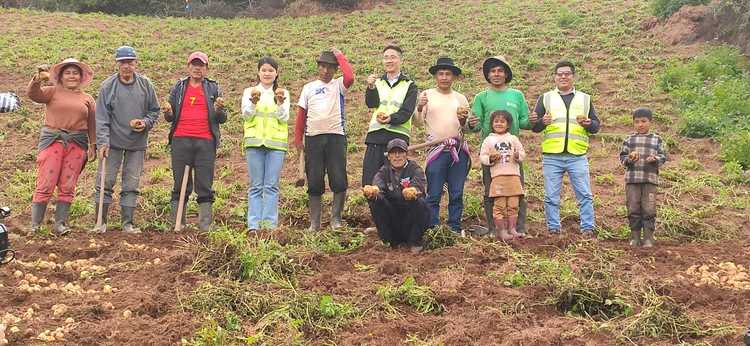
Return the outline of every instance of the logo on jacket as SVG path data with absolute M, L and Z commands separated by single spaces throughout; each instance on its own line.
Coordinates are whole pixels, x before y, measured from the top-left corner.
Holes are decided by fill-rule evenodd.
M 505 163 L 509 162 L 512 154 L 513 149 L 511 144 L 507 142 L 498 142 L 495 144 L 495 148 L 501 155 L 501 157 L 500 162 Z
M 407 188 L 410 187 L 411 179 L 410 177 L 405 177 L 407 178 L 403 178 L 400 180 L 400 184 L 403 188 Z

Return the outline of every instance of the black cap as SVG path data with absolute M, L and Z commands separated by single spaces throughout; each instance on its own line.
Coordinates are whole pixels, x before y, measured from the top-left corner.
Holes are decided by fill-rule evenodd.
M 387 147 L 387 152 L 391 152 L 394 149 L 400 149 L 404 151 L 408 151 L 408 147 L 407 142 L 402 139 L 397 138 L 388 142 Z

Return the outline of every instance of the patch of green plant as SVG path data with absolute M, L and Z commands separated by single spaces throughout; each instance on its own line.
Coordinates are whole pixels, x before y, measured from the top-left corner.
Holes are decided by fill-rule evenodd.
M 720 335 L 733 332 L 733 328 L 725 325 L 710 327 L 706 326 L 687 314 L 684 308 L 677 304 L 671 297 L 660 294 L 651 286 L 638 290 L 638 303 L 641 309 L 638 313 L 627 318 L 621 323 L 625 326 L 620 331 L 620 337 L 631 342 L 644 337 L 655 338 L 667 338 L 677 342 L 682 342 L 687 338 L 695 338 L 713 335 Z
M 703 5 L 708 4 L 710 0 L 652 0 L 651 4 L 652 6 L 653 14 L 658 17 L 663 19 L 669 17 L 676 12 L 681 8 L 686 5 Z
M 361 316 L 361 310 L 349 303 L 336 301 L 331 295 L 321 295 L 291 291 L 289 295 L 276 304 L 273 310 L 268 313 L 257 322 L 256 327 L 266 335 L 273 334 L 280 329 L 291 329 L 294 333 L 312 336 L 330 336 L 338 329 L 350 323 Z M 255 336 L 256 339 L 264 340 L 262 336 Z
M 525 286 L 527 281 L 526 276 L 520 271 L 517 270 L 509 273 L 505 273 L 501 279 L 504 286 L 517 288 Z
M 555 257 L 550 257 L 522 252 L 509 252 L 518 273 L 513 274 L 515 282 L 525 285 L 535 285 L 551 287 L 555 287 L 566 284 L 574 279 L 574 273 L 569 263 L 568 257 L 564 252 Z
M 573 26 L 580 21 L 580 16 L 575 12 L 567 8 L 563 7 L 558 12 L 557 23 L 559 27 L 564 29 L 569 28 Z
M 272 295 L 259 293 L 253 290 L 252 287 L 234 280 L 222 280 L 216 283 L 204 282 L 199 286 L 187 297 L 180 300 L 180 305 L 183 309 L 208 315 L 215 316 L 237 316 L 244 319 L 258 320 L 266 314 L 273 310 L 274 301 Z
M 364 244 L 366 237 L 362 232 L 348 227 L 344 227 L 339 229 L 327 229 L 316 232 L 310 232 L 302 231 L 300 235 L 302 238 L 302 244 L 307 247 L 316 251 L 327 254 L 344 253 L 350 252 L 359 248 Z
M 456 245 L 456 244 L 465 242 L 465 239 L 455 232 L 449 227 L 445 225 L 439 225 L 425 231 L 423 238 L 423 240 L 426 249 L 432 250 Z
M 201 346 L 221 346 L 228 345 L 233 346 L 238 345 L 242 345 L 242 338 L 236 335 L 230 331 L 224 328 L 216 321 L 212 319 L 209 319 L 197 330 L 192 338 L 188 340 L 183 338 L 181 343 L 182 345 Z
M 436 298 L 430 287 L 418 285 L 413 277 L 407 276 L 401 285 L 397 287 L 392 285 L 382 286 L 378 288 L 377 293 L 384 301 L 384 308 L 391 313 L 398 313 L 399 309 L 395 306 L 396 304 L 409 306 L 413 308 L 418 312 L 424 314 L 440 314 L 444 311 L 444 307 Z
M 735 161 L 729 161 L 722 165 L 722 176 L 725 181 L 731 184 L 750 184 L 750 174 L 742 169 L 742 165 Z
M 196 238 L 188 238 L 187 245 L 195 254 L 192 269 L 196 271 L 219 277 L 242 281 L 248 280 L 264 283 L 274 283 L 283 287 L 292 287 L 296 281 L 295 275 L 306 268 L 289 256 L 287 249 L 272 239 L 266 239 L 258 237 L 247 240 L 245 232 L 239 232 L 226 228 L 221 228 L 208 234 L 208 239 L 204 241 Z
M 704 54 L 684 63 L 674 62 L 666 68 L 659 78 L 659 87 L 669 93 L 674 99 L 682 118 L 679 128 L 680 134 L 695 138 L 712 137 L 720 140 L 722 144 L 722 159 L 726 161 L 736 161 L 746 169 L 750 166 L 750 124 L 750 75 L 747 71 L 750 65 L 745 57 L 735 48 L 724 46 L 710 49 Z
M 484 216 L 483 201 L 484 198 L 482 193 L 471 193 L 469 194 L 464 194 L 464 203 L 463 220 L 470 220 L 474 221 L 483 220 Z
M 623 297 L 615 293 L 611 287 L 599 287 L 591 288 L 584 285 L 578 285 L 578 287 L 567 288 L 561 291 L 557 296 L 556 307 L 559 311 L 589 318 L 597 321 L 606 320 L 622 316 L 630 315 L 633 311 L 631 306 L 625 301 Z

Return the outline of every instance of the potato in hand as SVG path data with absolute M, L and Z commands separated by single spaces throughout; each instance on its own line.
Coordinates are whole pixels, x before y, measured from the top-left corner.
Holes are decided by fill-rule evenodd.
M 412 187 L 407 187 L 402 190 L 402 194 L 405 200 L 416 200 L 419 194 L 419 190 L 416 189 L 418 188 Z
M 366 185 L 362 188 L 363 194 L 364 194 L 366 198 L 371 199 L 375 197 L 379 192 L 380 191 L 378 186 L 370 185 Z

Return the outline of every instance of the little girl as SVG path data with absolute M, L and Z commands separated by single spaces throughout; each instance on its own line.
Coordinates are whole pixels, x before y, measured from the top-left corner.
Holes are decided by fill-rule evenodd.
M 518 216 L 519 199 L 524 194 L 520 178 L 519 162 L 523 161 L 526 155 L 520 140 L 508 132 L 512 122 L 512 116 L 508 111 L 498 110 L 491 114 L 492 133 L 483 141 L 480 152 L 480 160 L 483 165 L 490 166 L 490 170 L 492 179 L 488 196 L 494 199 L 493 217 L 496 231 L 496 238 L 505 241 L 523 236 L 515 230 Z

